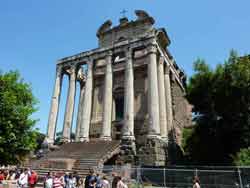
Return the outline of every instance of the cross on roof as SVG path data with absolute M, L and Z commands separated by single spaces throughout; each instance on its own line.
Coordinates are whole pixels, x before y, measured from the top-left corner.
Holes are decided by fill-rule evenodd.
M 128 12 L 124 9 L 120 12 L 122 15 L 122 17 L 127 17 L 124 15 Z

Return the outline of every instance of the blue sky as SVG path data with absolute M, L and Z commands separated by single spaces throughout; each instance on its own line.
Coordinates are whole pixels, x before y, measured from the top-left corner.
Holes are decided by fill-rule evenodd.
M 224 61 L 232 48 L 238 51 L 241 55 L 246 54 L 250 54 L 250 16 L 249 12 L 250 0 L 176 0 L 172 1 L 164 0 L 54 0 L 2 0 L 0 3 L 0 68 L 2 71 L 19 70 L 25 81 L 31 83 L 34 94 L 40 102 L 38 106 L 39 110 L 33 117 L 40 120 L 36 125 L 42 132 L 46 131 L 48 117 L 55 76 L 55 63 L 57 59 L 84 51 L 92 49 L 97 47 L 96 31 L 101 24 L 108 19 L 111 19 L 115 25 L 121 16 L 120 12 L 124 9 L 128 11 L 126 15 L 130 19 L 134 19 L 134 9 L 144 9 L 156 19 L 156 27 L 165 27 L 172 42 L 169 48 L 180 67 L 182 67 L 189 76 L 192 74 L 192 62 L 199 57 L 204 58 L 213 67 L 217 64 Z M 65 78 L 62 93 L 62 101 L 60 108 L 58 125 L 59 129 L 62 125 L 65 105 L 67 86 Z

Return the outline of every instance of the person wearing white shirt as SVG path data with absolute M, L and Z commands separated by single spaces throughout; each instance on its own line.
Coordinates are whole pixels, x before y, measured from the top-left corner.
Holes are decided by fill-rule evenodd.
M 198 176 L 195 176 L 193 180 L 193 188 L 200 188 L 200 182 Z
M 25 171 L 21 173 L 21 174 L 18 180 L 18 187 L 23 188 L 27 188 L 28 186 L 28 171 L 26 168 Z
M 109 181 L 108 181 L 106 176 L 103 176 L 101 184 L 101 188 L 110 188 L 110 184 Z

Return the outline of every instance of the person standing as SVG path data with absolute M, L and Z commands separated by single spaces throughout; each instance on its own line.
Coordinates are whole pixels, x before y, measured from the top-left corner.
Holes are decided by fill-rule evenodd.
M 96 175 L 96 188 L 101 188 L 102 186 L 101 182 L 101 178 L 98 172 Z
M 116 188 L 117 186 L 117 184 L 119 180 L 119 176 L 114 172 L 115 173 L 112 173 L 113 180 L 112 181 L 112 188 Z
M 28 178 L 29 187 L 32 188 L 34 188 L 37 182 L 38 178 L 37 173 L 33 170 L 31 170 L 31 174 Z
M 81 185 L 81 179 L 77 172 L 75 171 L 73 174 L 73 178 L 75 179 L 76 185 L 77 188 Z
M 85 178 L 85 188 L 93 188 L 93 186 L 95 186 L 96 181 L 96 177 L 94 173 L 94 171 L 95 170 L 91 169 L 88 176 Z
M 200 181 L 198 176 L 194 176 L 193 183 L 193 188 L 200 188 Z
M 0 174 L 0 184 L 2 184 L 2 181 L 5 180 L 4 173 L 1 169 Z
M 28 169 L 25 169 L 20 175 L 19 179 L 18 180 L 18 187 L 23 188 L 27 188 L 28 186 Z
M 48 172 L 47 176 L 45 177 L 44 184 L 44 188 L 53 188 L 53 177 L 51 173 L 52 172 Z
M 63 188 L 64 187 L 64 183 L 62 175 L 61 177 L 59 173 L 56 173 L 55 177 L 53 179 L 53 188 Z
M 127 186 L 122 180 L 121 176 L 118 176 L 117 188 L 129 188 Z
M 11 170 L 10 173 L 9 180 L 15 180 L 16 178 L 16 172 L 13 170 Z
M 110 188 L 110 184 L 109 181 L 108 181 L 106 176 L 103 176 L 101 184 L 102 185 L 101 188 Z
M 71 173 L 69 175 L 68 182 L 68 186 L 65 187 L 67 188 L 76 188 L 76 177 L 75 179 Z
M 67 171 L 64 176 L 64 178 L 65 188 L 69 188 L 69 173 Z

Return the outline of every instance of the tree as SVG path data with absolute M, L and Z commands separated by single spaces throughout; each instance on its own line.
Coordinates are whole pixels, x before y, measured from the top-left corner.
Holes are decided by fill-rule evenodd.
M 24 82 L 20 75 L 17 71 L 12 71 L 5 73 L 0 73 L 0 138 L 0 164 L 15 164 L 19 162 L 36 147 L 36 140 L 37 132 L 34 128 L 36 121 L 29 116 L 37 110 L 35 106 L 37 102 L 32 93 L 30 85 Z
M 236 153 L 237 154 L 232 156 L 234 165 L 241 166 L 247 166 L 245 165 L 249 166 L 250 164 L 250 148 L 242 148 L 244 149 L 240 149 L 240 151 Z
M 247 148 L 250 144 L 250 71 L 250 56 L 238 57 L 236 53 L 232 51 L 228 60 L 224 63 L 219 65 L 213 70 L 206 64 L 204 60 L 198 59 L 194 64 L 195 74 L 191 77 L 188 85 L 187 96 L 190 103 L 194 106 L 193 111 L 195 114 L 194 121 L 196 122 L 196 126 L 190 137 L 187 139 L 187 143 L 185 149 L 194 163 L 199 164 L 232 164 L 232 156 L 239 152 L 241 148 Z
M 44 141 L 46 137 L 46 135 L 42 133 L 38 132 L 37 131 L 36 138 L 36 146 L 34 152 L 35 150 L 35 153 L 41 149 L 42 149 Z

